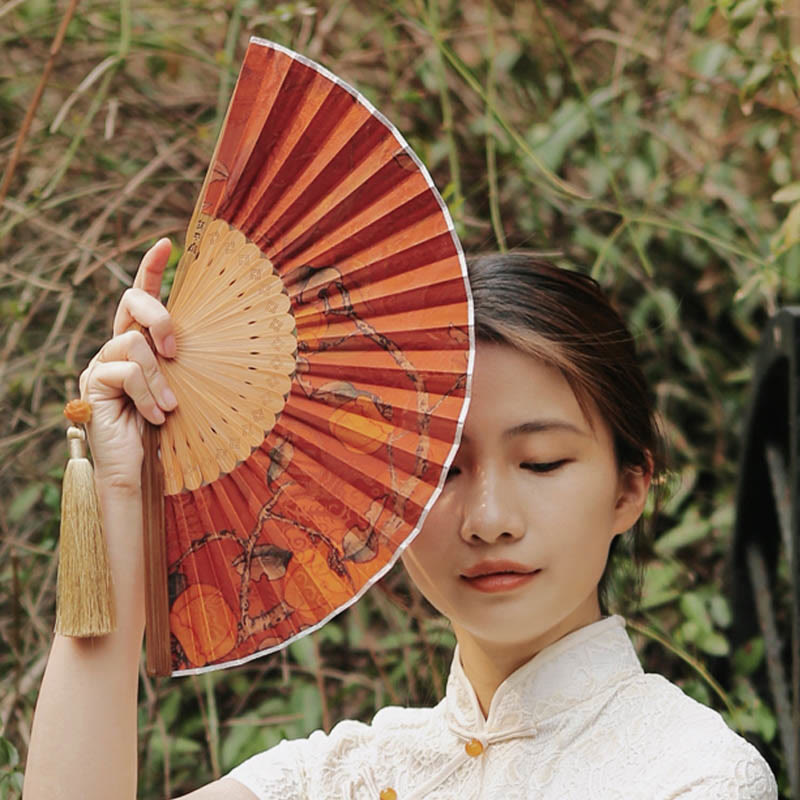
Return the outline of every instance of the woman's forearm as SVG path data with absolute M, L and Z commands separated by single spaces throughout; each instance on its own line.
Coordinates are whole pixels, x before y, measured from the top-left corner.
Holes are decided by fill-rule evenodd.
M 114 585 L 117 631 L 106 636 L 86 640 L 55 636 L 36 706 L 25 776 L 24 800 L 109 800 L 132 800 L 136 797 L 137 755 L 137 702 L 138 670 L 144 627 L 144 610 L 142 540 L 142 502 L 141 493 L 98 487 Z

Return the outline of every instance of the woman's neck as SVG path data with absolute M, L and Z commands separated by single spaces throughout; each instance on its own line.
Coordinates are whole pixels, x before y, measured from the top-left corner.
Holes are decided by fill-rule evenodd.
M 477 696 L 483 715 L 487 718 L 492 699 L 496 691 L 503 681 L 542 650 L 573 631 L 600 620 L 602 616 L 595 593 L 566 617 L 555 625 L 531 639 L 521 642 L 505 643 L 482 639 L 453 623 L 453 628 L 458 642 L 462 667 Z

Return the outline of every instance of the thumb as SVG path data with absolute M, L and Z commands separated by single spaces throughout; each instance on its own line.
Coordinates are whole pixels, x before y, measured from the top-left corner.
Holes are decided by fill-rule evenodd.
M 134 288 L 140 288 L 157 299 L 159 299 L 164 271 L 168 263 L 172 247 L 170 240 L 165 237 L 156 242 L 145 254 L 141 261 L 133 283 Z

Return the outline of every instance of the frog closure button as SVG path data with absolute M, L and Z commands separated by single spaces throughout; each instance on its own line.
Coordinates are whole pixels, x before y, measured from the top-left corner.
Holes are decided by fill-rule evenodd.
M 465 744 L 465 750 L 468 755 L 472 757 L 476 757 L 482 754 L 484 750 L 483 744 L 476 738 L 472 738 L 470 741 Z
M 395 790 L 391 787 L 387 787 L 380 792 L 380 800 L 397 800 L 397 794 Z

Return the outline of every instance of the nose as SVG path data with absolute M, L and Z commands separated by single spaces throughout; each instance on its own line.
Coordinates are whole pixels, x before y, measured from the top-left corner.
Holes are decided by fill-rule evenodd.
M 464 492 L 462 503 L 460 534 L 464 541 L 475 545 L 480 542 L 493 543 L 499 539 L 515 540 L 521 538 L 525 531 L 525 518 L 512 481 L 502 475 L 502 471 L 489 467 L 478 469 L 471 481 L 464 481 L 461 485 Z

